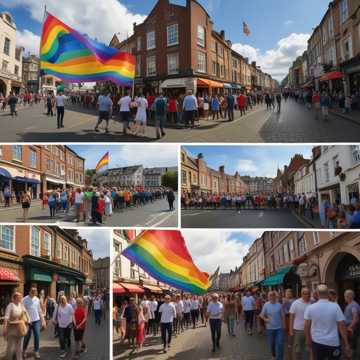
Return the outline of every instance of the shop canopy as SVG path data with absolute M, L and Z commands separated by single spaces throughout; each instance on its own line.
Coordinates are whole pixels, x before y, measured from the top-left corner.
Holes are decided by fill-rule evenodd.
M 30 280 L 35 281 L 43 282 L 52 283 L 52 278 L 50 275 L 39 270 L 32 269 L 30 273 Z
M 117 283 L 113 283 L 113 293 L 116 294 L 122 294 L 126 293 L 126 290 L 121 285 Z
M 56 184 L 65 184 L 66 182 L 64 180 L 58 179 L 47 177 L 46 176 L 46 181 Z
M 344 74 L 342 72 L 338 71 L 333 71 L 328 73 L 327 73 L 321 77 L 320 76 L 320 81 L 326 81 L 338 79 L 343 77 Z
M 186 78 L 175 78 L 173 79 L 167 79 L 161 83 L 160 87 L 163 88 L 186 88 Z
M 4 168 L 0 167 L 0 176 L 4 176 L 3 177 L 11 179 L 12 177 L 9 171 Z
M 274 275 L 269 277 L 262 281 L 261 285 L 264 286 L 272 286 L 279 285 L 283 283 L 285 277 L 294 266 L 293 265 L 289 265 L 282 268 Z
M 19 280 L 18 276 L 11 271 L 7 269 L 4 268 L 0 268 L 0 281 L 3 282 L 19 282 Z
M 145 292 L 144 289 L 139 286 L 135 284 L 125 283 L 120 283 L 121 286 L 125 288 L 127 292 L 134 294 L 143 294 Z
M 207 79 L 199 78 L 197 80 L 197 85 L 199 86 L 203 86 L 211 88 L 224 88 L 224 84 L 222 83 Z
M 242 88 L 242 86 L 238 84 L 231 84 L 233 89 L 237 89 L 241 90 Z
M 142 287 L 147 290 L 148 290 L 153 293 L 161 293 L 163 292 L 161 288 L 156 286 L 150 285 L 143 285 Z
M 32 184 L 40 184 L 40 181 L 36 179 L 32 179 L 24 177 L 16 176 L 14 179 L 15 181 L 23 183 Z
M 313 85 L 313 80 L 311 80 L 302 85 L 302 88 L 306 88 L 314 86 Z
M 231 89 L 234 87 L 232 85 L 228 83 L 224 83 L 224 88 L 227 89 Z

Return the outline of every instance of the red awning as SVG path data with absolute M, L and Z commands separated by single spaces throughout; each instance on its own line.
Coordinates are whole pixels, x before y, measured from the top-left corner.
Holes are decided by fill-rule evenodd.
M 116 294 L 122 294 L 126 293 L 126 290 L 121 285 L 117 283 L 113 283 L 113 293 Z
M 156 286 L 150 285 L 145 285 L 145 283 L 142 287 L 150 291 L 150 292 L 157 293 L 161 293 L 163 292 L 161 288 Z
M 19 282 L 19 280 L 18 276 L 11 271 L 7 269 L 4 268 L 0 268 L 0 281 L 7 282 Z
M 139 286 L 135 284 L 125 283 L 120 283 L 121 286 L 125 288 L 127 292 L 137 294 L 141 294 L 145 292 L 144 289 Z
M 343 77 L 343 73 L 339 71 L 335 71 L 327 73 L 320 78 L 320 81 L 326 81 L 331 80 L 338 79 Z
M 204 86 L 212 88 L 223 88 L 224 86 L 224 84 L 219 82 L 208 79 L 200 78 L 198 78 L 197 81 L 197 85 L 200 86 Z

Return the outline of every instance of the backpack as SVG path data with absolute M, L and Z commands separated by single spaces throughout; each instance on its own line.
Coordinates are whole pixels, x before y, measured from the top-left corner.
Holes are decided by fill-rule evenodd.
M 155 105 L 155 110 L 157 115 L 165 115 L 166 113 L 166 103 L 164 99 L 162 98 L 160 98 L 156 100 Z

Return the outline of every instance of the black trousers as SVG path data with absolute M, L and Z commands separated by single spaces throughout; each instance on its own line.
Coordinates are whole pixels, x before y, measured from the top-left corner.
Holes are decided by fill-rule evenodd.
M 57 126 L 58 128 L 63 127 L 64 111 L 64 106 L 58 106 L 57 109 Z
M 191 316 L 193 327 L 195 328 L 197 322 L 199 317 L 199 310 L 191 310 Z
M 221 335 L 222 320 L 220 319 L 210 319 L 209 322 L 210 326 L 211 334 L 212 339 L 213 347 L 217 346 L 219 347 Z
M 164 347 L 165 347 L 168 345 L 170 345 L 172 336 L 172 324 L 171 322 L 169 323 L 161 323 L 161 335 Z
M 338 360 L 342 358 L 341 347 L 336 347 L 328 346 L 312 342 L 312 347 L 314 358 L 314 360 Z
M 254 311 L 244 311 L 245 317 L 245 330 L 249 329 L 251 330 L 253 329 L 254 315 Z

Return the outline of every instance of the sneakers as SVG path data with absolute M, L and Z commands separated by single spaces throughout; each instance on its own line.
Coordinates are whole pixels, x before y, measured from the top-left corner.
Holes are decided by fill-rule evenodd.
M 62 352 L 59 357 L 61 358 L 65 358 L 67 354 L 66 352 Z
M 40 355 L 39 352 L 35 352 L 34 356 L 36 360 L 37 359 L 40 359 Z

